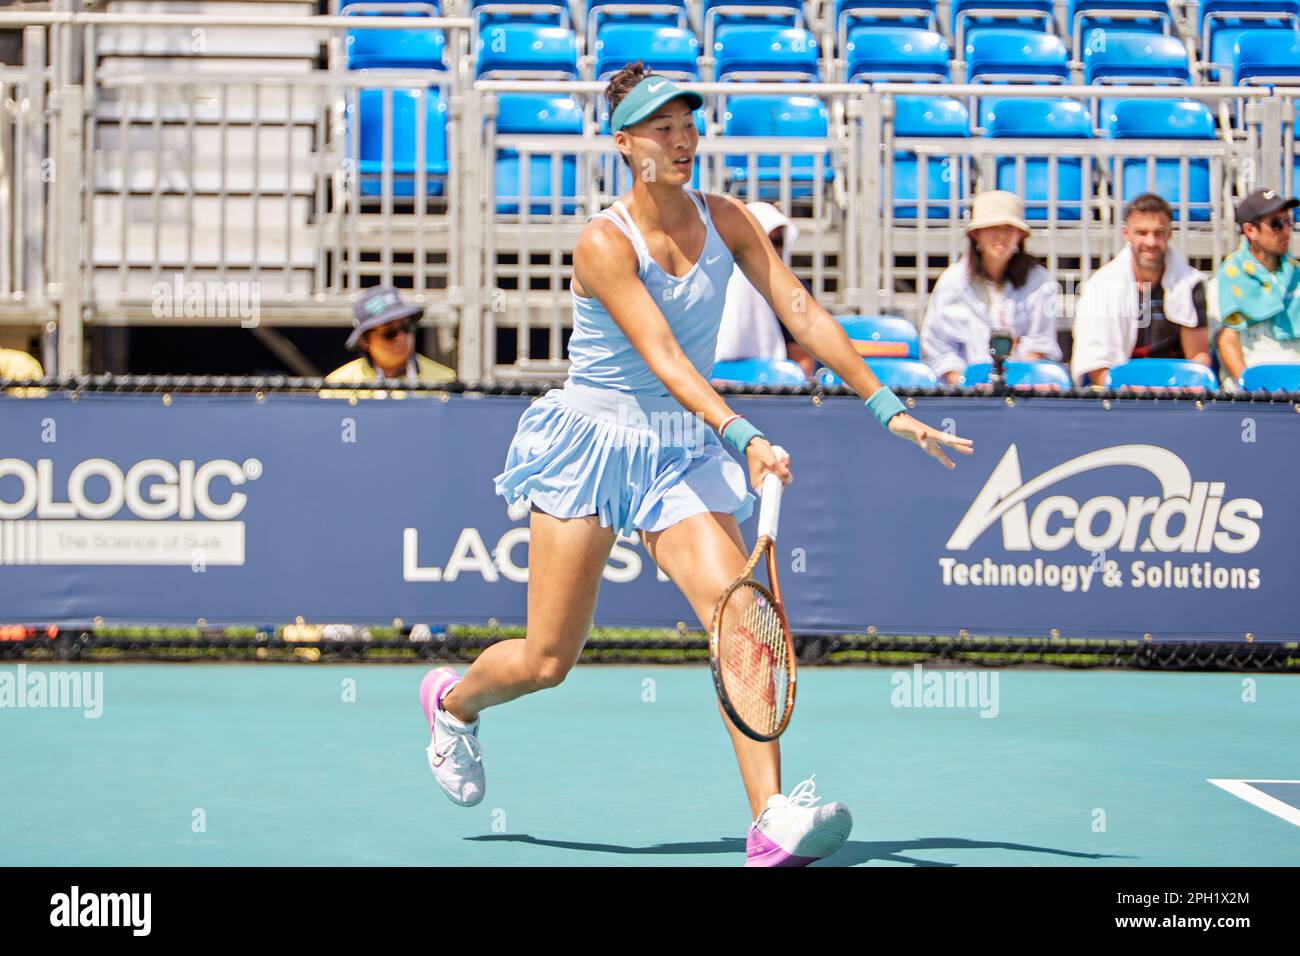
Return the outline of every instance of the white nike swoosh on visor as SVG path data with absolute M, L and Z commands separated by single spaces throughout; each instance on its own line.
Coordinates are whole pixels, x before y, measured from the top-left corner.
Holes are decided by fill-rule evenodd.
M 666 81 L 662 81 L 657 84 L 652 84 L 647 87 L 649 93 L 654 93 L 656 92 L 666 84 Z

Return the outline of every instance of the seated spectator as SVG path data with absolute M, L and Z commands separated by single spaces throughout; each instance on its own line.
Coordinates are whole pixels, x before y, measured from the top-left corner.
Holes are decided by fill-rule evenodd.
M 1073 329 L 1072 375 L 1077 383 L 1104 385 L 1108 370 L 1135 358 L 1180 358 L 1209 366 L 1205 279 L 1178 251 L 1170 247 L 1172 211 L 1166 201 L 1152 193 L 1136 197 L 1125 209 L 1122 234 L 1127 246 L 1086 281 L 1077 305 Z
M 788 358 L 797 362 L 807 376 L 811 376 L 818 364 L 817 360 L 794 340 L 763 297 L 751 284 L 739 267 L 733 269 L 725 294 L 724 308 L 719 329 L 715 361 L 730 361 L 757 358 L 778 360 Z M 764 202 L 751 202 L 747 207 L 767 233 L 778 255 L 782 255 L 786 245 L 793 243 L 798 234 L 798 228 L 772 204 Z
M 396 289 L 390 286 L 379 286 L 366 291 L 354 304 L 354 328 L 346 343 L 348 350 L 360 350 L 365 354 L 330 373 L 325 379 L 327 383 L 340 384 L 400 382 L 443 383 L 456 381 L 456 372 L 416 352 L 414 336 L 417 325 L 424 312 L 423 307 L 404 303 Z M 321 393 L 321 397 L 376 397 L 374 392 L 333 390 Z
M 38 360 L 22 351 L 12 349 L 0 348 L 0 379 L 19 381 L 29 380 L 33 381 L 43 379 L 45 375 Z M 47 394 L 44 388 L 13 388 L 6 391 L 12 397 L 28 398 L 43 397 Z
M 990 361 L 990 335 L 995 331 L 1009 331 L 1014 342 L 1010 359 L 1024 361 L 1047 359 L 1059 361 L 1062 355 L 1056 337 L 1056 301 L 1061 288 L 1024 248 L 1031 231 L 1023 217 L 1023 199 L 1006 191 L 985 191 L 974 198 L 971 220 L 966 228 L 969 244 L 968 252 L 942 273 L 930 296 L 921 333 L 922 358 L 944 382 L 955 384 L 968 364 Z
M 1235 218 L 1243 234 L 1242 245 L 1219 265 L 1210 298 L 1211 339 L 1219 355 L 1223 387 L 1233 389 L 1245 368 L 1255 365 L 1300 363 L 1300 262 L 1288 252 L 1293 230 L 1291 210 L 1300 204 L 1297 198 L 1285 198 L 1273 190 L 1254 190 L 1238 205 Z

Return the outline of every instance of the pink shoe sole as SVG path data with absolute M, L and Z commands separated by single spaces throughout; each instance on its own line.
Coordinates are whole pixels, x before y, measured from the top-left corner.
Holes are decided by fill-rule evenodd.
M 441 667 L 427 672 L 422 679 L 419 690 L 419 695 L 421 706 L 429 726 L 432 730 L 434 714 L 437 706 L 441 699 L 455 682 L 459 680 L 459 676 L 451 667 Z
M 751 828 L 748 835 L 745 867 L 805 867 L 819 858 L 796 856 L 786 851 L 755 828 Z

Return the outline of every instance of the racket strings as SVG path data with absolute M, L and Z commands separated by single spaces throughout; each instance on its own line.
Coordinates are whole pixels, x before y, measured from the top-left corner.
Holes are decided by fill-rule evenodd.
M 786 710 L 788 673 L 788 648 L 780 616 L 766 592 L 757 586 L 743 584 L 732 592 L 724 608 L 720 628 L 719 650 L 722 678 L 729 700 L 742 721 L 760 733 L 773 734 L 779 726 Z

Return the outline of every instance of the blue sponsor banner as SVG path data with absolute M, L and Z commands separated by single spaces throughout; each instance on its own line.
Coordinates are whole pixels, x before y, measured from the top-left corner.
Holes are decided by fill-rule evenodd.
M 879 428 L 857 400 L 735 396 L 730 402 L 791 452 L 796 479 L 784 496 L 779 547 L 783 590 L 795 630 L 931 634 L 1045 635 L 1277 640 L 1299 636 L 1290 559 L 1300 532 L 1300 511 L 1294 507 L 1300 421 L 1290 406 L 1063 400 L 922 399 L 916 413 L 929 423 L 975 440 L 976 452 L 951 471 Z M 512 521 L 492 487 L 526 397 L 462 395 L 350 402 L 271 393 L 264 397 L 101 395 L 0 400 L 0 623 L 139 622 L 280 623 L 301 616 L 312 622 L 525 622 L 528 520 Z M 596 621 L 598 625 L 696 626 L 686 602 L 635 540 L 619 540 L 606 567 Z

